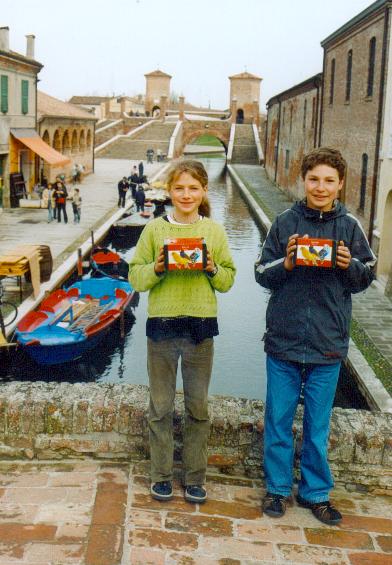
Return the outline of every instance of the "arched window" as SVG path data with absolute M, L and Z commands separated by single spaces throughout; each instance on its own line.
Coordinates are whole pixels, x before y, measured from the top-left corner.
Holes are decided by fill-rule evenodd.
M 307 105 L 307 101 L 306 98 L 304 102 L 303 119 L 303 129 L 305 132 L 306 126 L 306 121 Z
M 79 143 L 79 147 L 81 152 L 84 152 L 86 148 L 86 142 L 85 133 L 83 129 L 80 134 Z
M 50 138 L 48 130 L 45 130 L 42 136 L 43 141 L 49 145 L 50 145 Z
M 360 193 L 360 199 L 359 208 L 362 212 L 363 211 L 365 207 L 366 191 L 367 177 L 368 159 L 368 155 L 363 153 L 362 158 L 361 180 Z
M 373 95 L 374 75 L 375 60 L 376 50 L 376 38 L 372 37 L 369 43 L 369 57 L 368 72 L 367 95 L 369 97 Z
M 73 130 L 72 137 L 72 153 L 77 153 L 78 151 L 78 140 L 77 131 L 75 130 Z
M 345 99 L 347 103 L 350 100 L 351 92 L 352 67 L 352 50 L 349 50 L 347 57 L 346 79 L 346 86 Z
M 68 130 L 67 130 L 64 132 L 62 144 L 63 146 L 63 151 L 65 154 L 69 154 L 71 149 L 69 134 Z
M 88 130 L 87 135 L 87 145 L 88 149 L 90 146 L 91 148 L 92 140 L 91 130 Z
M 56 130 L 53 137 L 53 148 L 58 151 L 61 152 L 62 150 L 62 144 L 60 135 L 59 130 Z
M 334 92 L 335 72 L 335 68 L 336 62 L 335 64 L 335 59 L 332 59 L 331 64 L 330 77 L 330 81 L 329 100 L 329 104 L 333 105 L 334 96 Z

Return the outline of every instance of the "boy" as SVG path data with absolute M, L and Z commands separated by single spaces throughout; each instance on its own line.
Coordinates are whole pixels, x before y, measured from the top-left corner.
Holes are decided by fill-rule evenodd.
M 79 223 L 80 223 L 81 213 L 81 207 L 82 199 L 80 195 L 80 192 L 78 188 L 74 188 L 71 196 L 72 206 L 74 217 L 74 224 Z
M 305 191 L 305 199 L 295 204 L 276 218 L 268 234 L 255 268 L 256 282 L 271 291 L 266 317 L 265 350 L 267 354 L 267 392 L 264 437 L 264 464 L 267 492 L 263 502 L 263 510 L 268 516 L 279 517 L 284 514 L 287 500 L 291 493 L 293 477 L 293 447 L 292 426 L 302 387 L 304 399 L 303 437 L 297 500 L 298 504 L 310 509 L 319 520 L 330 525 L 338 524 L 342 518 L 340 512 L 329 503 L 329 493 L 333 483 L 327 459 L 327 449 L 330 418 L 341 362 L 347 355 L 351 312 L 351 294 L 365 290 L 374 278 L 371 268 L 376 262 L 360 224 L 337 199 L 342 188 L 346 171 L 346 163 L 339 151 L 325 147 L 315 149 L 303 158 L 301 170 Z M 294 266 L 297 237 L 329 238 L 337 241 L 336 268 Z

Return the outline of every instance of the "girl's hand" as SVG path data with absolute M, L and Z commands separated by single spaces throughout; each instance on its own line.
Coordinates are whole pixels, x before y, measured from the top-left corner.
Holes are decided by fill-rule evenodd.
M 161 274 L 165 272 L 164 255 L 164 250 L 162 246 L 160 249 L 154 265 L 154 270 L 157 275 Z
M 288 243 L 286 249 L 286 256 L 284 262 L 284 268 L 288 271 L 292 271 L 294 268 L 293 258 L 297 247 L 296 240 L 299 236 L 299 234 L 294 234 L 289 237 Z M 306 235 L 303 237 L 307 237 Z
M 336 262 L 337 266 L 344 270 L 348 268 L 350 266 L 351 260 L 351 254 L 348 248 L 344 245 L 344 241 L 340 240 L 337 249 Z
M 211 253 L 207 250 L 207 263 L 205 269 L 205 270 L 207 273 L 211 273 L 215 271 L 216 269 Z

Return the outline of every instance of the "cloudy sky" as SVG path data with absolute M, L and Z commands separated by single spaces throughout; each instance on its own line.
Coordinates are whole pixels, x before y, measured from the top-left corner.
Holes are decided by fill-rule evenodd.
M 0 0 L 0 26 L 10 26 L 10 49 L 25 54 L 25 34 L 32 33 L 36 36 L 35 58 L 45 65 L 40 74 L 40 89 L 49 94 L 65 100 L 74 95 L 136 94 L 145 90 L 144 74 L 158 68 L 172 75 L 172 91 L 184 95 L 189 102 L 217 108 L 226 108 L 229 104 L 229 76 L 246 70 L 263 78 L 261 85 L 261 102 L 262 108 L 270 97 L 322 70 L 322 51 L 319 42 L 371 4 L 368 0 L 294 0 L 68 0 L 63 3 L 50 0 Z

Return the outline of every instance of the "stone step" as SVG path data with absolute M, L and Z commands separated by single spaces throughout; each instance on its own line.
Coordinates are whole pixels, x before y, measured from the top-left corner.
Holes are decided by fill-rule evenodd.
M 254 139 L 253 126 L 250 124 L 236 124 L 234 144 L 238 143 L 242 145 L 246 144 L 250 144 L 254 143 Z
M 99 158 L 113 158 L 137 160 L 141 159 L 145 160 L 147 149 L 154 148 L 155 156 L 158 149 L 160 149 L 163 154 L 167 154 L 169 147 L 169 140 L 152 140 L 154 141 L 139 140 L 131 138 L 122 138 L 109 145 L 99 153 Z
M 255 143 L 252 145 L 235 145 L 233 150 L 232 159 L 233 164 L 237 163 L 246 164 L 259 164 L 257 149 Z
M 175 127 L 175 123 L 164 124 L 160 123 L 153 123 L 148 126 L 139 132 L 134 136 L 134 139 L 145 140 L 169 140 L 173 132 Z

